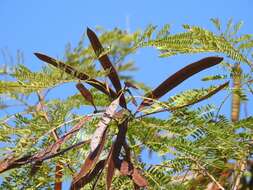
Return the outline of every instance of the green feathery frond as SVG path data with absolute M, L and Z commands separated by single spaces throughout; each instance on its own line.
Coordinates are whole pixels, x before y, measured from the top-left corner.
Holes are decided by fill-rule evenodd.
M 148 40 L 141 43 L 140 46 L 144 47 L 151 46 L 156 47 L 161 53 L 160 57 L 166 57 L 174 55 L 182 54 L 197 53 L 211 52 L 216 53 L 220 53 L 224 54 L 232 59 L 237 61 L 246 63 L 251 64 L 249 60 L 237 49 L 227 40 L 222 36 L 216 35 L 212 32 L 208 30 L 196 26 L 182 25 L 188 31 L 173 35 L 168 35 L 164 38 L 152 40 Z

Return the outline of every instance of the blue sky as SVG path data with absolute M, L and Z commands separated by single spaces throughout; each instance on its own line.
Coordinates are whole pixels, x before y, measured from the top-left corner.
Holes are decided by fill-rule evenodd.
M 39 69 L 42 63 L 32 54 L 37 51 L 43 52 L 54 57 L 62 58 L 66 44 L 70 42 L 74 47 L 87 27 L 94 28 L 97 26 L 101 26 L 107 29 L 112 29 L 116 27 L 133 31 L 139 29 L 143 29 L 149 24 L 161 26 L 168 23 L 172 25 L 172 34 L 183 30 L 181 24 L 187 24 L 203 26 L 208 29 L 214 29 L 210 22 L 210 18 L 218 18 L 224 23 L 233 18 L 235 22 L 242 20 L 244 21 L 244 26 L 241 31 L 243 33 L 253 33 L 253 0 L 214 0 L 210 1 L 198 0 L 183 0 L 171 1 L 167 0 L 147 1 L 142 0 L 136 1 L 132 0 L 124 1 L 109 0 L 105 1 L 65 0 L 0 0 L 0 50 L 7 50 L 14 57 L 17 50 L 21 50 L 24 54 L 26 65 L 33 70 Z M 154 87 L 171 74 L 187 64 L 205 56 L 206 55 L 183 56 L 179 56 L 168 58 L 158 58 L 158 52 L 150 48 L 141 50 L 133 57 L 139 68 L 136 79 L 146 83 Z M 214 68 L 195 76 L 170 93 L 172 95 L 181 90 L 207 85 L 207 83 L 200 82 L 201 77 L 210 72 L 215 73 L 217 68 Z M 222 111 L 228 115 L 230 102 L 227 103 Z M 220 96 L 219 95 L 212 98 L 216 102 L 220 102 Z M 3 56 L 0 55 L 0 66 L 4 61 Z M 252 102 L 248 106 L 249 108 L 253 106 Z M 59 95 L 59 90 L 55 95 Z
M 24 54 L 25 60 L 25 64 L 34 70 L 38 70 L 43 63 L 36 58 L 32 53 L 39 51 L 55 57 L 63 58 L 66 44 L 70 42 L 74 47 L 87 27 L 94 28 L 96 26 L 101 26 L 107 29 L 112 29 L 116 27 L 133 31 L 140 29 L 144 29 L 148 24 L 152 24 L 162 26 L 167 23 L 171 24 L 173 33 L 182 31 L 182 24 L 189 24 L 202 26 L 209 29 L 214 29 L 209 18 L 218 18 L 225 23 L 232 17 L 235 22 L 243 20 L 245 24 L 241 31 L 244 33 L 253 33 L 252 21 L 253 17 L 252 9 L 253 5 L 253 1 L 249 0 L 215 0 L 209 1 L 193 0 L 189 1 L 185 0 L 169 1 L 162 0 L 154 1 L 123 1 L 121 2 L 112 0 L 104 1 L 92 1 L 76 0 L 72 1 L 62 0 L 27 0 L 23 1 L 13 0 L 0 0 L 0 26 L 1 24 L 0 47 L 1 50 L 8 50 L 9 54 L 15 56 L 16 50 L 21 50 Z M 151 48 L 140 50 L 136 55 L 132 57 L 136 62 L 139 70 L 136 74 L 136 79 L 144 82 L 154 87 L 171 74 L 187 64 L 204 57 L 204 55 L 177 56 L 169 58 L 158 58 L 158 52 Z M 192 87 L 204 86 L 208 84 L 199 82 L 202 76 L 210 72 L 217 72 L 216 67 L 193 77 L 172 92 L 172 95 L 179 90 L 184 90 L 191 84 Z M 0 56 L 0 64 L 4 62 L 2 54 Z M 156 78 L 151 80 L 151 74 Z
M 253 3 L 251 0 L 214 0 L 210 1 L 196 0 L 187 1 L 187 0 L 168 1 L 164 0 L 150 1 L 115 1 L 111 0 L 103 1 L 92 1 L 76 0 L 72 1 L 62 0 L 27 0 L 23 1 L 15 0 L 0 0 L 0 23 L 1 27 L 0 44 L 0 48 L 8 48 L 13 55 L 18 48 L 25 53 L 25 62 L 35 68 L 39 61 L 31 54 L 35 51 L 42 51 L 54 56 L 63 56 L 65 45 L 69 42 L 75 45 L 86 28 L 88 26 L 92 28 L 99 25 L 111 30 L 115 27 L 119 27 L 123 29 L 130 28 L 130 32 L 140 28 L 142 29 L 150 23 L 161 26 L 167 23 L 171 24 L 173 32 L 181 31 L 181 25 L 186 23 L 199 25 L 208 28 L 212 28 L 209 18 L 217 17 L 226 22 L 230 18 L 234 18 L 235 21 L 244 20 L 245 26 L 242 31 L 244 32 L 253 33 L 252 21 L 253 17 L 252 9 Z M 146 64 L 156 64 L 150 62 Z

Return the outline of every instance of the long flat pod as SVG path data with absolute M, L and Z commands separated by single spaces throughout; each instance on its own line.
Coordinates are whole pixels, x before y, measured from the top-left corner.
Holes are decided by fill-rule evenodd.
M 91 143 L 90 144 L 91 150 L 82 167 L 79 173 L 75 175 L 74 179 L 73 180 L 72 185 L 75 186 L 75 184 L 79 183 L 79 181 L 91 172 L 99 157 L 103 149 L 105 142 L 106 134 L 108 127 L 108 125 L 114 116 L 116 112 L 116 110 L 119 104 L 119 97 L 118 98 L 112 102 L 106 110 L 98 124 L 98 126 L 93 135 L 91 139 Z
M 90 41 L 95 53 L 98 58 L 98 59 L 102 66 L 105 70 L 109 70 L 109 72 L 108 76 L 112 83 L 117 93 L 120 93 L 122 89 L 121 85 L 117 72 L 115 68 L 111 62 L 107 54 L 102 54 L 100 57 L 100 54 L 103 50 L 103 48 L 98 38 L 95 33 L 91 29 L 87 28 L 87 35 Z M 126 108 L 126 102 L 124 96 L 121 96 L 120 103 L 122 107 Z
M 98 126 L 92 136 L 90 145 L 91 149 L 91 151 L 93 151 L 98 147 L 100 140 L 102 137 L 110 122 L 116 113 L 116 109 L 118 108 L 119 104 L 119 98 L 115 99 L 106 110 L 98 124 Z
M 91 43 L 93 49 L 94 49 L 96 56 L 98 56 L 98 58 L 102 66 L 105 70 L 108 69 L 109 71 L 108 77 L 109 77 L 111 81 L 117 92 L 121 91 L 122 87 L 118 76 L 116 70 L 111 62 L 108 57 L 107 54 L 102 54 L 104 55 L 100 56 L 100 52 L 103 51 L 103 48 L 98 38 L 94 32 L 89 28 L 87 28 L 87 35 Z
M 120 81 L 116 70 L 110 60 L 107 54 L 104 54 L 100 56 L 100 54 L 103 50 L 103 48 L 98 38 L 94 32 L 91 29 L 87 28 L 87 35 L 95 52 L 96 55 L 102 66 L 105 70 L 107 69 L 110 71 L 108 75 L 108 76 L 112 83 L 117 93 L 120 93 L 122 89 Z M 120 151 L 122 143 L 118 143 L 115 150 L 114 151 L 114 147 L 115 143 L 112 148 L 113 149 L 112 154 L 109 158 L 107 177 L 107 190 L 109 190 L 111 186 L 112 178 L 115 172 L 114 159 L 119 156 L 118 155 Z M 124 95 L 123 93 L 120 98 L 120 102 L 119 102 L 122 107 L 125 108 L 127 107 Z M 126 126 L 124 130 L 120 125 L 119 127 L 119 133 L 120 133 L 125 135 L 125 133 L 124 132 L 122 133 L 122 131 L 126 132 Z M 121 141 L 124 141 L 125 137 L 122 136 Z M 118 142 L 117 139 L 116 142 Z
M 207 57 L 203 59 L 202 59 L 187 66 L 175 73 L 163 82 L 156 88 L 153 91 L 146 95 L 147 98 L 158 99 L 174 88 L 185 80 L 192 76 L 193 75 L 201 71 L 211 67 L 220 63 L 223 59 L 224 58 L 218 57 Z M 142 107 L 147 106 L 152 104 L 154 102 L 151 100 L 144 100 L 139 107 L 138 110 L 141 110 Z
M 85 80 L 85 82 L 99 90 L 106 94 L 110 96 L 116 97 L 116 96 L 115 92 L 111 89 L 109 87 L 109 93 L 105 84 L 95 79 L 90 79 L 88 75 L 84 73 L 78 71 L 74 68 L 62 62 L 55 59 L 44 54 L 38 53 L 34 53 L 39 59 L 52 65 L 77 78 L 81 80 Z
M 80 92 L 84 98 L 84 99 L 90 103 L 91 103 L 91 104 L 95 109 L 96 110 L 97 110 L 96 106 L 94 102 L 94 100 L 92 94 L 83 84 L 79 82 L 79 83 L 76 84 L 76 87 Z
M 90 91 L 86 88 L 85 87 L 82 83 L 81 84 L 80 82 L 76 84 L 76 87 L 80 92 L 85 99 L 87 101 L 93 105 L 94 104 L 93 97 Z

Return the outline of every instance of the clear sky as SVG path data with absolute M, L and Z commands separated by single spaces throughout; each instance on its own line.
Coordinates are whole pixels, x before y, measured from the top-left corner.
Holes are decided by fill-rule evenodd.
M 235 22 L 242 20 L 244 21 L 244 26 L 241 31 L 244 33 L 253 33 L 253 0 L 247 0 L 178 0 L 174 1 L 164 0 L 151 1 L 137 0 L 120 1 L 112 0 L 103 1 L 95 0 L 92 1 L 77 0 L 0 0 L 0 50 L 8 50 L 10 54 L 14 56 L 17 50 L 21 50 L 24 54 L 25 58 L 25 64 L 34 70 L 39 69 L 42 63 L 34 57 L 33 52 L 39 51 L 55 57 L 63 58 L 65 46 L 69 41 L 74 47 L 87 27 L 94 28 L 97 26 L 101 26 L 107 29 L 112 29 L 115 27 L 132 31 L 139 29 L 144 29 L 148 24 L 152 24 L 162 26 L 167 23 L 171 24 L 173 34 L 182 30 L 181 24 L 189 24 L 202 26 L 208 29 L 214 29 L 210 22 L 210 18 L 218 18 L 224 23 L 233 18 Z M 168 58 L 158 58 L 158 52 L 151 49 L 145 49 L 140 51 L 133 57 L 137 63 L 139 70 L 136 79 L 144 82 L 154 87 L 171 74 L 187 64 L 205 56 L 179 56 Z M 205 72 L 192 78 L 170 93 L 172 95 L 179 91 L 192 87 L 205 86 L 207 83 L 200 82 L 201 77 L 208 73 Z M 224 113 L 229 111 L 229 101 L 223 111 Z M 219 95 L 212 98 L 219 103 Z M 4 62 L 3 58 L 0 54 L 0 65 Z M 207 72 L 217 72 L 214 68 Z M 249 108 L 253 105 L 251 101 Z

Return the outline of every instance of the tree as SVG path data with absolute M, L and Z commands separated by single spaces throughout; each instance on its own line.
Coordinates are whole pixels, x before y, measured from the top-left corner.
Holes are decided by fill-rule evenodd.
M 91 44 L 87 47 L 83 47 L 83 38 L 75 50 L 67 49 L 65 63 L 40 53 L 35 54 L 38 58 L 52 65 L 44 68 L 39 72 L 33 72 L 23 65 L 19 65 L 10 73 L 2 72 L 12 77 L 12 80 L 2 81 L 0 93 L 24 104 L 22 112 L 1 119 L 1 141 L 7 143 L 2 151 L 5 156 L 0 163 L 1 172 L 8 172 L 1 186 L 2 189 L 53 189 L 61 189 L 61 182 L 68 178 L 73 177 L 71 188 L 76 189 L 137 189 L 144 187 L 152 189 L 178 189 L 215 188 L 226 189 L 232 187 L 238 189 L 243 172 L 234 169 L 235 165 L 228 162 L 232 160 L 239 162 L 236 167 L 246 171 L 247 161 L 250 168 L 252 125 L 252 117 L 230 121 L 211 105 L 196 107 L 190 106 L 211 97 L 222 90 L 227 89 L 229 94 L 233 95 L 233 102 L 244 101 L 248 100 L 246 90 L 252 91 L 250 86 L 252 82 L 251 71 L 247 74 L 247 69 L 236 67 L 219 57 L 207 57 L 189 65 L 173 74 L 153 90 L 127 76 L 122 76 L 121 71 L 134 70 L 133 62 L 125 63 L 127 55 L 134 53 L 139 47 L 153 46 L 160 50 L 163 57 L 179 54 L 210 52 L 215 52 L 228 57 L 229 61 L 248 64 L 251 69 L 251 63 L 245 52 L 246 48 L 249 52 L 253 46 L 250 34 L 235 38 L 229 34 L 239 30 L 241 24 L 237 24 L 231 32 L 229 24 L 225 33 L 221 32 L 216 34 L 199 27 L 184 25 L 186 32 L 175 34 L 170 34 L 169 25 L 165 25 L 160 31 L 156 32 L 156 27 L 150 26 L 142 33 L 129 34 L 117 29 L 110 32 L 104 31 L 99 39 L 93 31 L 88 28 L 87 35 Z M 213 80 L 222 79 L 226 81 L 216 86 L 198 89 L 189 89 L 162 102 L 158 99 L 193 75 L 203 70 L 219 64 L 226 68 L 229 75 L 206 76 L 203 80 Z M 74 81 L 79 92 L 64 99 L 46 99 L 47 93 L 57 86 L 67 83 L 73 84 Z M 164 156 L 164 161 L 157 165 L 150 165 L 141 160 L 140 154 L 144 148 Z M 84 106 L 93 108 L 90 114 L 77 113 L 73 110 Z M 168 118 L 162 119 L 152 115 L 161 112 L 168 112 Z M 103 70 L 97 71 L 94 60 L 101 62 Z M 136 90 L 143 91 L 140 102 L 135 95 Z M 38 101 L 31 104 L 27 97 L 36 96 Z M 228 88 L 230 77 L 234 82 L 234 88 Z M 212 19 L 219 30 L 220 26 L 218 19 Z M 169 159 L 165 156 L 169 153 L 173 154 L 175 158 Z M 247 188 L 248 183 L 241 183 L 241 188 Z M 83 83 L 89 84 L 92 88 L 87 88 Z M 105 47 L 109 45 L 108 49 L 103 49 L 101 43 Z M 110 79 L 112 86 L 106 80 Z M 31 177 L 26 176 L 30 171 Z M 103 82 L 100 78 L 106 78 Z

